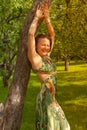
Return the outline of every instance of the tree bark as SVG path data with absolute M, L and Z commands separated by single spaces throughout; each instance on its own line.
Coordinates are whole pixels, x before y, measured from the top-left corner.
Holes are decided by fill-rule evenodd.
M 65 62 L 65 71 L 68 71 L 69 69 L 69 53 L 68 55 L 65 48 L 64 60 Z
M 0 112 L 0 130 L 19 130 L 20 128 L 21 121 L 22 117 L 22 112 L 24 104 L 24 100 L 26 93 L 29 77 L 30 77 L 31 65 L 28 59 L 27 54 L 27 47 L 28 31 L 34 17 L 36 11 L 37 5 L 42 5 L 40 4 L 47 3 L 49 5 L 50 5 L 52 0 L 34 0 L 33 4 L 25 20 L 25 21 L 22 32 L 21 34 L 19 47 L 17 59 L 14 73 L 13 78 L 12 84 L 9 90 L 9 92 L 5 101 L 2 105 L 1 103 Z M 38 28 L 40 24 L 39 22 L 38 26 Z
M 69 71 L 69 60 L 67 59 L 65 59 L 65 71 Z

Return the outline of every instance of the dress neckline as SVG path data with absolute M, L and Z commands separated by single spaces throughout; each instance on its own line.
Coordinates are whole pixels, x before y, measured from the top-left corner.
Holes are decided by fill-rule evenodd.
M 47 63 L 52 64 L 52 59 L 48 56 L 44 56 L 46 57 L 42 57 L 42 61 L 49 62 Z

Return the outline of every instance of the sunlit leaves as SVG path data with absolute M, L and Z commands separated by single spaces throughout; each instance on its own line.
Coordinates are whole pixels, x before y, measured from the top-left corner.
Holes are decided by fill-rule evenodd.
M 1 73 L 2 71 L 4 76 L 7 72 L 5 65 L 8 64 L 11 66 L 13 66 L 15 61 L 15 57 L 17 53 L 18 47 L 20 36 L 20 35 L 22 28 L 24 20 L 33 1 L 31 0 L 1 0 L 0 3 L 0 57 L 1 55 L 0 60 L 0 64 L 3 64 L 4 66 L 4 68 L 0 68 L 0 76 L 3 74 Z
M 69 2 L 69 6 L 67 7 L 66 1 L 57 1 L 55 0 L 52 5 L 51 8 L 51 18 L 53 22 L 53 24 L 56 34 L 56 44 L 58 44 L 58 53 L 56 53 L 56 57 L 62 51 L 64 55 L 65 51 L 66 49 L 70 57 L 79 56 L 77 57 L 82 57 L 86 58 L 87 51 L 87 5 L 82 2 L 83 1 L 77 0 L 70 0 Z M 54 51 L 57 52 L 56 45 Z M 62 50 L 61 48 L 62 45 Z M 59 50 L 60 47 L 60 52 Z M 60 45 L 61 43 L 61 47 Z

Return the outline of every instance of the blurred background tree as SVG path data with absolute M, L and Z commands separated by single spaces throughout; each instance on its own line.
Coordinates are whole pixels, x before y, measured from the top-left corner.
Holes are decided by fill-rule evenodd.
M 6 86 L 9 86 L 9 80 L 11 76 L 14 69 L 16 56 L 17 54 L 18 48 L 20 37 L 20 35 L 22 28 L 24 20 L 28 12 L 30 7 L 31 7 L 32 1 L 33 0 L 7 0 L 9 1 L 5 0 L 2 0 L 0 3 L 0 19 L 1 17 L 0 22 L 0 56 L 1 54 L 0 59 L 0 78 L 1 76 L 3 80 L 3 84 L 6 88 Z
M 68 70 L 69 68 L 69 64 L 70 60 L 87 60 L 87 4 L 83 2 L 85 1 L 79 0 L 65 0 L 59 1 L 55 0 L 52 5 L 51 8 L 51 16 L 55 30 L 56 34 L 55 44 L 54 51 L 52 55 L 54 58 L 54 56 L 59 60 L 64 60 L 65 62 L 65 70 Z
M 57 61 L 64 60 L 65 64 L 65 70 L 69 70 L 69 64 L 71 60 L 81 60 L 86 61 L 87 59 L 87 2 L 84 0 L 54 0 L 51 5 L 50 11 L 50 15 L 53 26 L 56 34 L 55 41 L 54 49 L 51 56 Z M 27 1 L 29 0 L 2 0 L 0 6 L 1 4 L 0 11 L 0 37 L 0 56 L 1 54 L 0 61 L 0 76 L 2 77 L 4 86 L 8 86 L 9 84 L 9 82 L 8 82 L 11 76 L 14 69 L 16 56 L 17 54 L 18 46 L 20 35 L 21 30 L 23 25 L 24 19 L 26 16 L 28 11 L 31 6 L 33 1 L 31 0 Z M 46 32 L 46 28 L 43 22 L 38 33 L 41 33 Z

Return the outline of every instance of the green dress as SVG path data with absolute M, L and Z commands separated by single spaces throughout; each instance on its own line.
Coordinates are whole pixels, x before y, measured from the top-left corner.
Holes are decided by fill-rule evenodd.
M 49 57 L 44 57 L 46 58 L 42 58 L 42 66 L 40 69 L 36 70 L 33 71 L 37 72 L 47 72 L 52 75 L 51 76 L 41 83 L 41 89 L 37 97 L 36 104 L 36 117 L 35 126 L 35 130 L 70 130 L 70 127 L 68 122 L 63 111 L 58 103 L 55 98 L 55 94 L 56 80 L 55 71 L 56 73 L 56 68 L 52 61 Z

